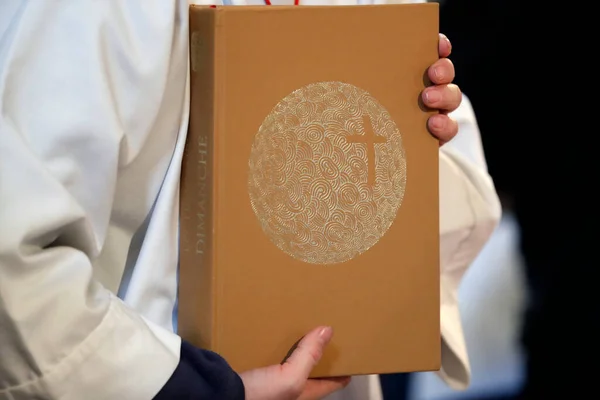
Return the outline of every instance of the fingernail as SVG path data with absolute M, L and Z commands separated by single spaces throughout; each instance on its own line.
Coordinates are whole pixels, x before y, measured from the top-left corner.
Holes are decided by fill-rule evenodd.
M 439 93 L 435 90 L 429 90 L 425 92 L 425 101 L 430 104 L 434 104 L 440 101 L 441 101 L 441 94 Z
M 438 130 L 442 129 L 444 126 L 443 116 L 434 116 L 432 118 L 431 116 L 430 123 L 432 129 Z
M 442 81 L 444 77 L 444 73 L 443 68 L 439 67 L 437 67 L 433 69 L 434 75 L 438 81 Z
M 332 328 L 330 327 L 324 327 L 320 330 L 319 335 L 325 342 L 327 342 L 331 339 L 333 332 Z

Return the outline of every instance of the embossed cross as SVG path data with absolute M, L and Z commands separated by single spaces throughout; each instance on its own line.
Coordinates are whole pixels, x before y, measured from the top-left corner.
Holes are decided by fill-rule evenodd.
M 376 135 L 372 126 L 370 117 L 363 113 L 363 128 L 366 134 L 362 135 L 355 135 L 347 136 L 346 139 L 348 143 L 364 143 L 367 147 L 367 161 L 368 171 L 367 184 L 371 186 L 375 184 L 375 144 L 378 143 L 384 143 L 388 140 L 384 137 Z

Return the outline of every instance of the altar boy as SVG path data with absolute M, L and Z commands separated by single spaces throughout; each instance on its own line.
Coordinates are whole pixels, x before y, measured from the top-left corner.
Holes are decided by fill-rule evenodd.
M 333 332 L 326 326 L 309 332 L 287 364 L 236 374 L 219 355 L 190 346 L 176 334 L 179 176 L 189 112 L 188 33 L 188 0 L 81 0 L 64 2 L 3 0 L 0 9 L 0 399 L 212 399 L 318 399 L 347 385 L 349 379 L 306 380 Z M 500 217 L 499 203 L 482 154 L 478 134 L 467 102 L 460 108 L 461 91 L 451 83 L 455 72 L 447 58 L 451 45 L 443 35 L 440 40 L 440 59 L 428 71 L 435 85 L 423 92 L 423 102 L 443 112 L 430 118 L 429 131 L 440 140 L 441 262 L 441 313 L 443 364 L 439 375 L 455 389 L 468 385 L 469 367 L 458 312 L 456 291 L 462 275 L 487 240 Z M 465 115 L 465 131 L 449 144 L 460 126 L 448 113 L 458 109 L 454 115 Z M 369 4 L 365 1 L 306 1 L 300 4 Z M 377 386 L 370 386 L 373 400 L 378 398 Z M 352 397 L 351 390 L 338 393 Z

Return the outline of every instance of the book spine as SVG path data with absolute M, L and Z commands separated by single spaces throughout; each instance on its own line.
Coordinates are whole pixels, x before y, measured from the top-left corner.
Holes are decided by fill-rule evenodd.
M 199 347 L 215 351 L 215 282 L 214 259 L 214 234 L 215 136 L 215 78 L 215 10 L 207 7 L 191 7 L 189 12 L 190 52 L 190 112 L 188 133 L 182 165 L 180 197 L 181 218 L 180 227 L 180 259 L 178 321 L 178 332 L 182 338 Z

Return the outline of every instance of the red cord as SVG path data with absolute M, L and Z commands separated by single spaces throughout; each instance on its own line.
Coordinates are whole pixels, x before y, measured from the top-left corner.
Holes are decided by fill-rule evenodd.
M 271 1 L 269 0 L 265 0 L 266 5 L 270 6 L 271 5 Z M 295 6 L 299 5 L 299 0 L 294 0 L 294 4 Z

